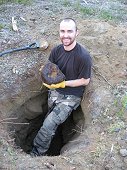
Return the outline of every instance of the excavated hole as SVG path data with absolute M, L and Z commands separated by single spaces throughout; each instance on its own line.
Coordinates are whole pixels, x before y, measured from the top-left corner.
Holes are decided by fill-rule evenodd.
M 13 116 L 18 116 L 18 121 L 22 122 L 25 124 L 14 125 L 10 127 L 9 126 L 9 131 L 13 131 L 14 133 L 15 140 L 16 146 L 17 146 L 23 149 L 24 152 L 28 153 L 30 152 L 32 148 L 32 144 L 33 140 L 41 126 L 42 126 L 43 121 L 48 109 L 47 104 L 47 92 L 38 95 L 32 98 L 31 98 L 26 102 L 15 112 Z M 80 135 L 78 133 L 77 126 L 79 129 L 79 121 L 81 126 L 83 126 L 84 122 L 84 118 L 81 107 L 80 105 L 75 111 L 73 111 L 69 118 L 61 125 L 59 126 L 53 139 L 49 149 L 47 153 L 47 155 L 56 156 L 56 155 L 60 155 L 61 148 L 71 140 L 71 141 L 74 139 L 72 139 L 76 134 L 76 136 Z

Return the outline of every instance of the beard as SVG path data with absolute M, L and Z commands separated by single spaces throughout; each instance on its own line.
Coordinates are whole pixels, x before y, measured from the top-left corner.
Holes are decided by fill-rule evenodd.
M 64 46 L 70 46 L 72 43 L 73 45 L 73 43 L 75 40 L 75 38 L 71 39 L 73 38 L 61 38 L 61 41 Z

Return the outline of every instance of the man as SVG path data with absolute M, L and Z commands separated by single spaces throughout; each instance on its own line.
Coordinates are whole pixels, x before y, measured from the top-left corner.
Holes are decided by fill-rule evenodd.
M 81 45 L 76 42 L 76 37 L 78 34 L 78 32 L 76 24 L 74 20 L 70 18 L 65 18 L 60 24 L 60 31 L 59 29 L 60 39 L 62 43 L 62 44 L 59 45 L 52 50 L 50 55 L 49 58 L 50 61 L 58 65 L 59 69 L 62 71 L 66 78 L 66 80 L 60 83 L 56 84 L 52 84 L 50 85 L 43 83 L 49 89 L 48 105 L 51 110 L 47 117 L 45 119 L 43 125 L 40 129 L 34 140 L 34 146 L 31 153 L 32 156 L 38 156 L 45 155 L 46 152 L 49 148 L 52 139 L 55 134 L 57 127 L 61 124 L 68 118 L 72 111 L 76 109 L 80 104 L 83 93 L 86 85 L 88 85 L 90 81 L 91 71 L 91 58 L 89 54 Z

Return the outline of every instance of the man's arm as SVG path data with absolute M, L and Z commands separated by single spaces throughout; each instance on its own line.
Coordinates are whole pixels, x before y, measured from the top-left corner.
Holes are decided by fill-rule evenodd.
M 90 81 L 90 78 L 86 79 L 82 78 L 81 79 L 71 80 L 65 81 L 65 86 L 73 87 L 84 86 L 88 85 Z
M 88 85 L 90 81 L 90 78 L 86 79 L 83 78 L 79 79 L 66 81 L 60 82 L 62 83 L 47 85 L 49 84 L 43 83 L 44 87 L 45 86 L 50 89 L 55 88 L 65 88 L 66 86 L 71 87 L 75 87 Z

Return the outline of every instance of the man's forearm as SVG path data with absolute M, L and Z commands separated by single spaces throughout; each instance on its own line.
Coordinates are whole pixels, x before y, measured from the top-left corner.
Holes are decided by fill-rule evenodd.
M 73 87 L 84 86 L 89 84 L 90 80 L 90 78 L 86 79 L 82 78 L 81 79 L 71 80 L 65 81 L 65 86 Z

